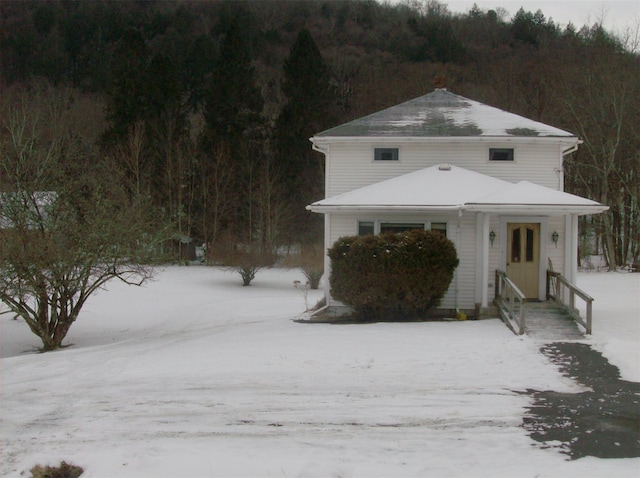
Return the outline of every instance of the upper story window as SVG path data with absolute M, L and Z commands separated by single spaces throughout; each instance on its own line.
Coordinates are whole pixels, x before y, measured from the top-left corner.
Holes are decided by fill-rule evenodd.
M 399 148 L 374 148 L 374 160 L 379 161 L 397 161 L 399 158 Z
M 514 161 L 514 148 L 490 148 L 489 153 L 489 157 L 490 161 Z

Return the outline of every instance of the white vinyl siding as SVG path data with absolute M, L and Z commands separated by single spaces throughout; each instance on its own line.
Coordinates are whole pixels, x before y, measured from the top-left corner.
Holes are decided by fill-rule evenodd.
M 431 214 L 426 215 L 412 214 L 400 214 L 384 217 L 379 214 L 337 214 L 331 213 L 330 248 L 340 237 L 358 235 L 358 221 L 373 223 L 387 219 L 391 222 L 426 222 L 447 224 L 447 236 L 455 245 L 460 263 L 455 273 L 454 278 L 439 308 L 450 309 L 458 308 L 473 310 L 476 304 L 476 269 L 479 265 L 475 255 L 483 252 L 476 249 L 476 214 L 464 214 L 460 219 L 460 230 L 457 232 L 458 216 Z M 546 250 L 546 255 L 540 258 L 546 271 L 551 260 L 554 270 L 562 273 L 564 269 L 564 215 L 534 219 L 546 223 L 546 229 L 541 231 L 541 242 L 545 241 L 545 247 L 540 250 Z M 502 245 L 504 238 L 501 234 L 501 217 L 493 214 L 489 219 L 489 231 L 493 230 L 496 234 L 493 247 L 489 246 L 488 281 L 488 302 L 492 303 L 495 293 L 495 269 L 503 269 Z M 550 238 L 555 229 L 560 235 L 557 248 Z M 328 305 L 341 305 L 329 297 Z M 523 217 L 518 220 L 533 220 Z M 328 263 L 326 271 L 331 270 Z M 456 302 L 456 286 L 458 297 Z
M 565 265 L 564 261 L 565 235 L 565 216 L 555 216 L 549 218 L 546 237 L 541 238 L 542 241 L 546 241 L 547 261 L 546 266 L 549 267 L 548 260 L 550 258 L 554 271 L 564 274 L 564 269 Z M 558 231 L 559 237 L 557 247 L 553 242 L 551 237 L 554 231 Z
M 329 236 L 330 248 L 340 237 L 358 235 L 358 221 L 402 222 L 409 223 L 426 222 L 447 224 L 447 237 L 455 244 L 460 264 L 456 270 L 453 280 L 439 308 L 450 309 L 458 308 L 474 310 L 475 305 L 475 216 L 471 214 L 462 215 L 459 234 L 457 231 L 458 217 L 454 215 L 431 214 L 427 215 L 405 214 L 399 214 L 386 216 L 361 214 L 341 214 L 331 213 L 331 230 Z M 333 305 L 340 304 L 330 298 L 328 304 Z M 458 300 L 456 305 L 456 281 L 457 279 Z
M 485 141 L 473 142 L 407 142 L 401 146 L 402 156 L 401 161 L 372 161 L 372 143 L 332 143 L 327 162 L 327 184 L 326 197 L 330 197 L 391 178 L 442 163 L 447 163 L 514 183 L 524 179 L 536 184 L 555 189 L 561 189 L 561 176 L 562 154 L 560 144 L 548 141 L 538 143 L 528 142 L 505 145 L 498 142 Z M 512 161 L 489 161 L 489 149 L 493 147 L 513 147 L 516 159 Z

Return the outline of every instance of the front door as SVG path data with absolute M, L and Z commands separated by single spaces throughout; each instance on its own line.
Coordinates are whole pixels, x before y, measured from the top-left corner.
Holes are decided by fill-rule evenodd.
M 508 223 L 507 227 L 508 231 L 506 272 L 508 277 L 516 284 L 527 298 L 537 299 L 539 295 L 540 236 L 540 224 L 536 223 Z

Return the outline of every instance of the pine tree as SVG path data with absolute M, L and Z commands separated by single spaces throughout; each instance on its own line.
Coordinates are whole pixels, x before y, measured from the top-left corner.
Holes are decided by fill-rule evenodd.
M 238 153 L 245 137 L 258 127 L 261 122 L 261 114 L 264 102 L 260 90 L 256 84 L 254 68 L 251 63 L 250 45 L 240 23 L 242 14 L 238 13 L 231 23 L 225 34 L 206 97 L 205 118 L 206 122 L 205 143 L 210 149 L 215 142 L 224 141 L 234 155 Z
M 297 224 L 296 231 L 305 231 L 297 234 L 309 237 L 295 237 L 303 241 L 311 240 L 319 233 L 320 225 L 305 210 L 305 205 L 323 197 L 323 171 L 322 158 L 310 148 L 309 139 L 312 135 L 325 129 L 332 124 L 334 97 L 331 87 L 329 71 L 308 29 L 302 29 L 284 62 L 284 78 L 282 84 L 282 91 L 286 98 L 286 102 L 277 120 L 275 136 L 276 152 L 280 170 L 283 175 L 284 185 L 291 199 L 291 215 Z
M 226 236 L 250 245 L 256 235 L 251 199 L 257 184 L 254 177 L 256 165 L 265 150 L 263 110 L 264 102 L 261 91 L 257 85 L 251 55 L 248 30 L 243 26 L 249 23 L 247 15 L 242 9 L 234 15 L 225 31 L 208 90 L 205 94 L 205 129 L 202 140 L 202 147 L 204 155 L 202 170 L 203 176 L 214 180 L 217 171 L 230 171 L 227 187 L 238 199 L 232 203 L 233 208 L 226 207 L 210 212 L 218 218 L 210 226 L 216 230 L 226 224 Z M 205 231 L 205 237 L 219 237 L 221 231 Z

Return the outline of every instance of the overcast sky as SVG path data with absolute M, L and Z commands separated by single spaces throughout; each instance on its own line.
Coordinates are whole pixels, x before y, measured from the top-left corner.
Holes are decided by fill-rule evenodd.
M 548 0 L 537 1 L 529 0 L 439 0 L 441 4 L 446 4 L 452 13 L 467 13 L 475 2 L 481 10 L 485 11 L 499 7 L 503 7 L 512 17 L 521 6 L 527 11 L 536 12 L 539 8 L 547 18 L 552 18 L 554 22 L 564 27 L 571 21 L 578 29 L 585 24 L 591 25 L 602 18 L 605 27 L 610 30 L 621 32 L 627 27 L 635 25 L 640 21 L 640 0 L 558 0 L 554 1 Z

